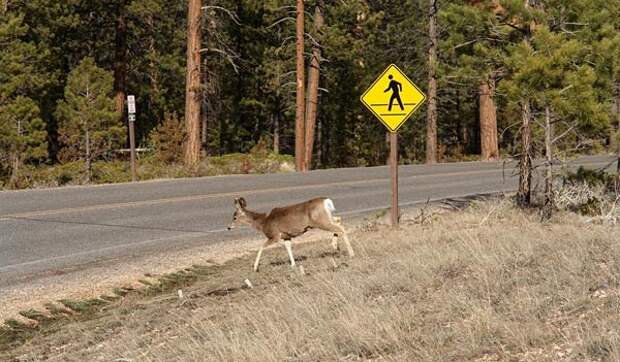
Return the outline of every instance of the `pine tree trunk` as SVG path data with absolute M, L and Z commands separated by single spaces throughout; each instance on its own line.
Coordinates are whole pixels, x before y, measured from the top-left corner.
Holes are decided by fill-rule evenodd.
M 437 61 L 437 46 L 438 46 L 436 17 L 437 9 L 437 0 L 430 0 L 429 15 L 429 36 L 431 43 L 429 49 L 428 80 L 428 98 L 427 121 L 426 146 L 426 164 L 433 164 L 438 161 L 437 150 L 437 81 L 436 77 Z
M 296 171 L 305 171 L 305 114 L 305 97 L 304 80 L 305 76 L 304 51 L 304 4 L 303 0 L 297 0 L 296 7 L 297 18 L 296 19 L 296 108 L 295 131 L 295 149 Z
M 200 122 L 201 104 L 201 56 L 200 52 L 201 42 L 201 0 L 189 0 L 188 5 L 188 9 L 187 56 L 186 83 L 186 94 L 185 117 L 187 137 L 185 149 L 185 155 L 184 159 L 186 166 L 193 167 L 200 161 L 200 131 L 201 126 Z
M 279 134 L 280 132 L 279 127 L 280 129 L 279 120 L 279 116 L 280 115 L 276 114 L 271 116 L 273 119 L 273 153 L 275 154 L 279 154 L 280 144 Z
M 159 81 L 158 70 L 155 61 L 156 55 L 155 32 L 155 26 L 153 16 L 151 13 L 147 17 L 146 21 L 149 28 L 148 42 L 149 60 L 148 68 L 149 78 L 150 91 L 149 98 L 149 109 L 151 110 L 151 114 L 154 114 L 154 108 L 155 100 L 159 97 L 157 97 L 160 92 L 159 85 Z
M 519 206 L 526 207 L 530 205 L 531 199 L 532 162 L 531 155 L 531 112 L 529 99 L 522 102 L 522 121 L 521 132 L 522 152 L 519 167 L 519 187 L 517 195 L 517 202 Z
M 318 116 L 317 121 L 317 125 L 316 144 L 317 154 L 316 161 L 317 167 L 322 167 L 323 163 L 323 151 L 322 153 L 323 145 L 323 141 L 322 143 L 323 137 L 323 131 L 322 118 Z
M 86 167 L 87 179 L 87 183 L 91 183 L 92 177 L 92 162 L 91 151 L 90 138 L 90 134 L 89 130 L 86 130 L 85 140 L 86 156 Z
M 496 109 L 494 99 L 495 86 L 494 81 L 490 76 L 487 80 L 482 81 L 479 87 L 479 113 L 480 131 L 481 153 L 481 160 L 493 160 L 498 158 L 499 154 L 498 146 L 497 123 Z
M 553 124 L 551 122 L 551 114 L 549 106 L 545 106 L 545 142 L 546 164 L 545 189 L 545 206 L 543 212 L 543 217 L 546 219 L 550 218 L 555 207 L 555 204 L 553 188 L 553 152 L 552 145 L 554 134 Z
M 209 111 L 208 90 L 204 88 L 202 92 L 201 117 L 201 150 L 203 158 L 206 158 L 208 154 L 208 125 Z M 203 69 L 202 74 L 203 78 L 202 83 L 206 88 L 210 81 L 209 76 L 207 57 L 205 57 L 203 64 Z
M 618 160 L 617 161 L 617 169 L 616 173 L 618 186 L 620 189 L 620 80 L 617 80 L 615 84 L 615 112 L 616 128 L 616 132 L 614 136 L 616 141 L 617 153 Z
M 13 157 L 13 164 L 11 172 L 11 176 L 9 180 L 9 185 L 10 185 L 17 188 L 19 183 L 19 176 L 21 161 L 18 153 L 16 153 Z
M 312 162 L 318 103 L 318 92 L 320 77 L 321 49 L 317 44 L 313 44 L 312 51 L 312 58 L 309 71 L 308 80 L 308 95 L 306 107 L 305 152 L 305 170 L 312 169 Z M 314 36 L 317 40 L 324 22 L 323 14 L 324 8 L 324 0 L 317 0 L 314 15 Z
M 118 5 L 115 32 L 115 45 L 114 68 L 114 82 L 115 104 L 115 109 L 122 122 L 124 119 L 127 80 L 127 56 L 128 58 L 127 39 L 126 4 L 126 0 L 121 0 Z
M 21 152 L 17 151 L 12 155 L 13 160 L 13 164 L 12 169 L 11 176 L 9 180 L 9 184 L 13 186 L 17 186 L 18 181 L 19 177 L 19 170 L 21 162 L 20 161 L 20 153 Z M 16 134 L 18 137 L 22 136 L 22 126 L 21 121 L 18 117 L 17 121 Z

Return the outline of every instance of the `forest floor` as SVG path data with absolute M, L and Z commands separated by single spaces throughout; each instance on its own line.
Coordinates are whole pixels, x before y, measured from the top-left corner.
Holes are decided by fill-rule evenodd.
M 300 244 L 293 249 L 306 274 L 291 269 L 284 247 L 269 249 L 264 255 L 260 273 L 252 272 L 252 253 L 218 265 L 197 265 L 167 276 L 140 291 L 124 291 L 122 298 L 68 303 L 47 316 L 31 313 L 30 317 L 41 322 L 32 328 L 14 322 L 11 329 L 0 330 L 0 360 L 7 361 L 325 361 L 383 360 L 398 361 L 505 361 L 620 360 L 620 247 L 617 224 L 604 223 L 570 212 L 557 212 L 549 221 L 541 222 L 539 211 L 516 209 L 509 198 L 475 202 L 460 211 L 437 206 L 404 214 L 401 228 L 394 230 L 375 219 L 367 221 L 350 234 L 357 254 L 353 259 L 332 250 L 327 240 Z

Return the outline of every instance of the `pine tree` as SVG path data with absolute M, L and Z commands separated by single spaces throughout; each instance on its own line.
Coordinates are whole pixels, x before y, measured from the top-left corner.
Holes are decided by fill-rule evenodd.
M 441 21 L 446 28 L 446 36 L 441 45 L 443 52 L 444 81 L 453 77 L 463 84 L 468 92 L 477 92 L 479 100 L 480 153 L 483 160 L 495 159 L 499 156 L 497 122 L 496 95 L 495 89 L 497 75 L 501 73 L 504 45 L 508 39 L 505 34 L 508 32 L 505 25 L 499 23 L 498 13 L 502 11 L 496 0 L 478 1 L 467 0 L 452 3 L 442 8 L 440 14 Z
M 528 205 L 530 201 L 531 185 L 531 159 L 535 151 L 537 140 L 532 130 L 536 124 L 543 124 L 544 146 L 547 158 L 547 173 L 546 194 L 548 207 L 547 216 L 553 207 L 552 177 L 553 146 L 566 139 L 577 148 L 581 148 L 585 139 L 592 137 L 600 138 L 608 129 L 608 115 L 595 87 L 596 78 L 590 47 L 575 36 L 576 32 L 569 31 L 567 27 L 577 23 L 566 11 L 558 15 L 554 10 L 556 6 L 545 9 L 528 7 L 526 2 L 523 7 L 511 9 L 522 18 L 520 30 L 524 36 L 521 41 L 515 43 L 508 47 L 505 60 L 508 76 L 502 81 L 501 88 L 509 100 L 507 108 L 521 108 L 523 117 L 522 134 L 520 185 L 518 200 L 521 205 Z M 552 26 L 557 27 L 559 31 L 553 31 Z M 545 122 L 537 122 L 541 117 Z M 579 16 L 576 11 L 572 16 Z
M 86 163 L 86 178 L 89 183 L 92 179 L 92 162 L 99 157 L 119 146 L 123 143 L 125 133 L 115 108 L 115 101 L 113 93 L 113 76 L 108 72 L 98 67 L 92 58 L 85 58 L 80 63 L 69 75 L 64 94 L 64 100 L 60 101 L 57 108 L 57 117 L 59 121 L 59 136 L 62 146 L 60 157 L 62 160 L 69 161 L 84 159 Z
M 41 120 L 39 108 L 32 98 L 41 88 L 45 83 L 43 74 L 36 69 L 41 57 L 34 44 L 20 40 L 28 32 L 28 27 L 23 24 L 23 16 L 0 9 L 0 68 L 0 182 L 3 175 L 10 174 L 10 184 L 15 185 L 19 182 L 19 174 L 21 166 L 24 162 L 45 160 L 47 156 L 47 133 L 45 129 L 45 123 Z

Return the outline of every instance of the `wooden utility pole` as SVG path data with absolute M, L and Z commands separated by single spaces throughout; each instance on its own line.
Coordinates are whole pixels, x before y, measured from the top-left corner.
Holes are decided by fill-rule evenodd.
M 296 108 L 295 131 L 295 151 L 296 171 L 305 171 L 305 114 L 305 97 L 304 80 L 305 76 L 304 47 L 304 4 L 303 0 L 297 0 L 296 13 L 297 13 L 296 24 Z
M 321 29 L 324 23 L 323 11 L 324 11 L 324 0 L 317 0 L 314 15 L 314 35 L 315 41 L 312 47 L 312 58 L 309 70 L 308 81 L 308 95 L 306 107 L 305 138 L 305 170 L 312 169 L 312 162 L 318 103 L 318 92 L 320 76 L 321 51 L 320 46 L 316 41 L 318 41 Z
M 136 158 L 136 153 L 135 130 L 135 121 L 130 121 L 129 124 L 130 146 L 130 158 L 131 172 L 132 182 L 136 182 L 137 181 Z
M 480 136 L 481 156 L 482 160 L 493 160 L 499 158 L 496 109 L 494 99 L 495 85 L 495 81 L 491 76 L 481 82 L 479 86 L 479 108 Z
M 431 43 L 429 49 L 428 80 L 428 97 L 426 147 L 426 164 L 432 164 L 436 163 L 438 159 L 437 152 L 437 79 L 436 75 L 437 65 L 437 49 L 438 45 L 437 30 L 437 0 L 430 0 L 429 13 L 429 36 Z
M 200 140 L 201 122 L 200 116 L 201 110 L 201 56 L 200 52 L 201 46 L 201 0 L 189 0 L 188 5 L 188 16 L 187 21 L 188 25 L 187 38 L 187 58 L 186 81 L 186 94 L 185 117 L 187 136 L 184 161 L 187 166 L 194 166 L 199 162 L 200 158 L 201 138 Z

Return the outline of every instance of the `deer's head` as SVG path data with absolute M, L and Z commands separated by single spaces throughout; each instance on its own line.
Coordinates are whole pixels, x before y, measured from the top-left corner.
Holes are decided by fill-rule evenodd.
M 235 227 L 242 225 L 252 225 L 252 220 L 245 211 L 247 204 L 245 199 L 241 197 L 242 198 L 235 198 L 234 201 L 235 211 L 231 222 L 228 226 L 228 230 L 232 230 Z

